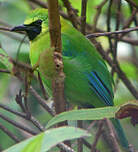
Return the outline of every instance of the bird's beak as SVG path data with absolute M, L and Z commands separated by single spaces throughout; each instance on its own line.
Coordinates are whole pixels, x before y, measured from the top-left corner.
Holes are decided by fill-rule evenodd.
M 27 31 L 28 30 L 28 26 L 27 26 L 23 24 L 23 25 L 16 26 L 11 29 L 11 31 Z

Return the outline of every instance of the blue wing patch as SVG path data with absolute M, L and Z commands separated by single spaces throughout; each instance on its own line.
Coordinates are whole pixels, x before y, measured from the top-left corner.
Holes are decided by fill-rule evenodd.
M 89 83 L 91 87 L 91 88 L 103 102 L 105 102 L 106 105 L 111 106 L 113 105 L 113 99 L 112 95 L 110 91 L 103 82 L 95 71 L 92 72 L 88 74 L 87 75 L 89 82 Z

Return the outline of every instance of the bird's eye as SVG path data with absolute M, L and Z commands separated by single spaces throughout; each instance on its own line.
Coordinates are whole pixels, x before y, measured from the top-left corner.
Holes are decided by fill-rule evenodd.
M 42 20 L 38 19 L 40 20 L 37 20 L 28 25 L 29 26 L 41 26 L 42 22 Z
M 41 25 L 42 21 L 43 20 L 37 20 L 36 23 Z

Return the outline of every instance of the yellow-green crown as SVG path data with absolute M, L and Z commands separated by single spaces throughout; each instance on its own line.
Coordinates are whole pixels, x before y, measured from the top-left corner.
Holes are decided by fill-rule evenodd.
M 30 12 L 27 17 L 25 21 L 25 24 L 29 24 L 39 19 L 42 20 L 45 25 L 48 25 L 48 11 L 46 9 L 42 8 L 41 9 L 39 8 L 40 9 L 36 9 Z

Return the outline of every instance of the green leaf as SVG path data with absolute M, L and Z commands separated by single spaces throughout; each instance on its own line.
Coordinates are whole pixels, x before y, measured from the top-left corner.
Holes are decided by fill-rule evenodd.
M 50 120 L 46 126 L 46 128 L 48 128 L 57 123 L 67 120 L 99 120 L 105 118 L 111 118 L 115 117 L 115 112 L 117 111 L 118 107 L 103 107 L 105 108 L 100 108 L 88 109 L 72 110 L 73 111 L 64 112 L 54 117 Z
M 66 141 L 64 140 L 69 140 L 86 136 L 91 136 L 88 132 L 82 129 L 77 128 L 73 127 L 58 127 L 60 128 L 56 128 L 50 129 L 48 130 L 43 133 L 40 133 L 39 135 L 32 137 L 31 138 L 24 141 L 18 144 L 17 144 L 6 150 L 3 152 L 45 152 L 49 150 L 56 145 L 61 142 Z
M 11 61 L 11 59 L 4 50 L 0 48 L 0 62 L 4 65 L 5 65 L 6 68 L 10 71 L 12 71 L 13 65 Z

